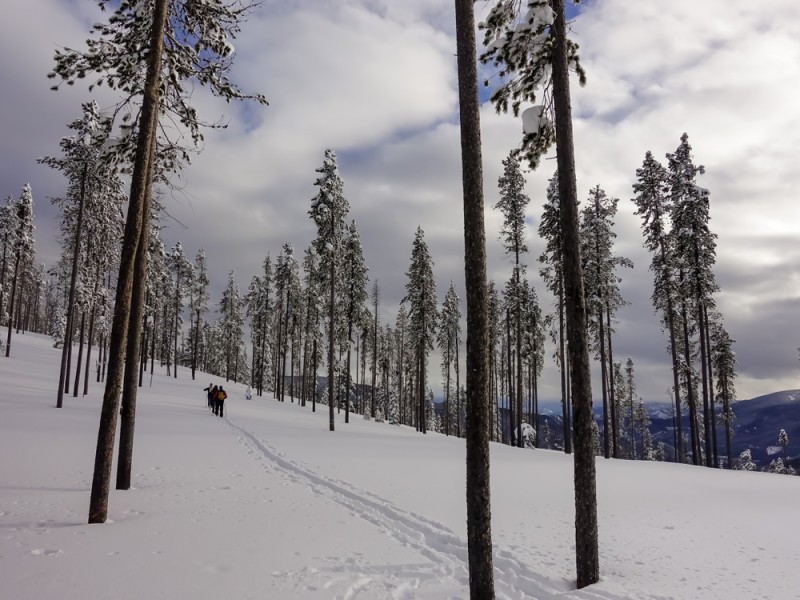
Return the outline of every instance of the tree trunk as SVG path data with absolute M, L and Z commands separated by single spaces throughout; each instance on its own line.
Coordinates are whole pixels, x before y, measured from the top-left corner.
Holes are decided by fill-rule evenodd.
M 606 331 L 608 346 L 608 363 L 611 374 L 609 378 L 609 398 L 611 406 L 613 446 L 613 456 L 618 459 L 619 453 L 619 439 L 621 435 L 619 431 L 619 424 L 620 416 L 617 412 L 618 405 L 616 399 L 614 373 L 614 366 L 612 344 L 611 311 L 608 301 L 606 301 L 606 313 L 607 323 Z
M 682 320 L 684 348 L 684 355 L 686 374 L 685 374 L 687 386 L 687 396 L 689 411 L 689 420 L 692 450 L 692 463 L 697 466 L 700 462 L 701 456 L 699 441 L 699 436 L 697 430 L 697 412 L 694 394 L 691 366 L 690 343 L 688 324 L 688 313 L 685 299 L 681 302 L 682 310 Z
M 461 407 L 460 380 L 459 357 L 459 350 L 458 335 L 456 335 L 455 348 L 455 366 L 456 388 L 456 431 L 459 438 L 461 437 Z
M 75 378 L 73 389 L 73 397 L 77 397 L 79 389 L 84 345 L 84 340 L 86 320 L 86 313 L 84 309 L 81 314 L 81 319 L 78 356 L 76 367 Z
M 84 162 L 81 179 L 79 204 L 72 261 L 72 269 L 70 277 L 70 286 L 67 310 L 67 321 L 65 330 L 64 343 L 62 348 L 61 367 L 56 407 L 61 408 L 63 404 L 63 396 L 68 375 L 67 359 L 71 342 L 75 294 L 80 253 L 80 236 L 82 231 L 83 215 L 85 203 L 87 173 L 88 169 L 88 163 Z
M 614 430 L 611 421 L 608 400 L 608 392 L 607 385 L 608 375 L 605 351 L 605 335 L 602 308 L 599 304 L 597 314 L 598 319 L 600 350 L 601 374 L 601 383 L 604 429 L 603 433 L 604 441 L 604 456 L 607 460 L 612 454 L 612 446 L 616 445 L 614 438 Z
M 86 363 L 84 375 L 83 397 L 88 394 L 88 384 L 90 372 L 91 358 L 92 342 L 94 333 L 94 329 L 96 313 L 96 307 L 93 305 L 89 321 L 89 328 L 87 336 L 87 348 Z
M 488 372 L 489 358 L 488 294 L 486 275 L 486 246 L 484 220 L 483 186 L 474 11 L 473 0 L 455 0 L 460 115 L 465 251 L 465 275 L 467 310 L 467 370 L 466 487 L 468 554 L 470 598 L 474 600 L 491 600 L 495 599 L 491 531 L 490 480 L 490 459 L 489 446 L 491 418 L 490 413 Z
M 130 199 L 121 255 L 111 339 L 111 352 L 99 428 L 89 510 L 89 523 L 104 523 L 107 517 L 111 470 L 119 402 L 127 342 L 135 259 L 141 232 L 144 205 L 147 201 L 147 179 L 151 177 L 151 166 L 153 139 L 156 134 L 159 102 L 159 85 L 167 10 L 167 0 L 155 0 L 146 78 L 139 124 L 139 134 L 132 176 Z
M 576 560 L 578 589 L 599 581 L 599 561 L 595 461 L 592 434 L 592 400 L 583 280 L 580 257 L 576 180 L 572 128 L 566 29 L 563 0 L 552 0 L 551 5 L 554 10 L 552 79 L 556 121 L 557 158 L 559 175 L 559 194 L 561 205 L 561 221 L 563 236 L 563 258 L 567 319 L 568 350 L 570 355 L 571 379 L 575 440 L 574 465 L 576 528 Z
M 15 311 L 15 299 L 18 283 L 19 266 L 21 261 L 21 249 L 18 249 L 16 254 L 15 263 L 12 281 L 12 290 L 9 305 L 8 331 L 7 336 L 6 351 L 5 356 L 10 357 L 11 338 Z
M 703 317 L 705 334 L 706 352 L 706 360 L 708 372 L 708 390 L 710 421 L 709 427 L 707 429 L 707 435 L 710 439 L 711 454 L 713 458 L 710 466 L 714 468 L 719 468 L 719 462 L 717 438 L 717 425 L 714 384 L 711 346 L 710 345 L 710 331 L 707 306 L 703 306 Z
M 335 431 L 334 394 L 334 354 L 335 344 L 334 340 L 335 330 L 335 247 L 331 253 L 330 260 L 329 274 L 330 278 L 329 303 L 329 337 L 328 360 L 328 393 L 329 415 L 329 431 Z M 335 231 L 335 212 L 332 206 L 330 207 L 331 222 L 330 220 L 331 234 L 333 235 Z
M 174 365 L 173 374 L 174 378 L 177 378 L 178 350 L 179 325 L 180 299 L 180 266 L 178 266 L 176 280 L 175 310 L 174 325 Z M 147 242 L 147 237 L 145 236 L 142 241 L 146 244 Z
M 559 290 L 559 301 L 558 305 L 559 315 L 559 353 L 562 413 L 562 425 L 564 444 L 564 452 L 569 455 L 572 451 L 572 440 L 569 415 L 569 394 L 567 382 L 567 366 L 565 332 L 566 328 L 564 316 L 565 308 L 564 291 L 563 272 L 558 286 Z
M 685 453 L 683 441 L 681 407 L 679 375 L 679 367 L 676 340 L 675 316 L 670 286 L 667 286 L 667 320 L 670 337 L 670 346 L 673 376 L 673 386 L 675 402 L 674 406 L 675 410 L 676 430 L 676 446 L 675 450 L 676 462 L 681 463 L 685 461 Z M 662 255 L 662 260 L 666 256 L 662 241 L 661 251 Z
M 145 311 L 148 248 L 151 213 L 151 199 L 153 174 L 153 164 L 155 160 L 156 140 L 155 135 L 152 140 L 149 171 L 145 188 L 145 200 L 142 210 L 142 219 L 140 235 L 134 266 L 134 278 L 129 319 L 129 333 L 127 343 L 126 355 L 131 360 L 126 360 L 124 368 L 124 383 L 120 416 L 121 420 L 116 483 L 116 490 L 129 490 L 131 485 L 132 461 L 138 381 L 140 347 L 142 340 L 142 327 Z M 177 368 L 177 353 L 174 365 L 175 372 Z

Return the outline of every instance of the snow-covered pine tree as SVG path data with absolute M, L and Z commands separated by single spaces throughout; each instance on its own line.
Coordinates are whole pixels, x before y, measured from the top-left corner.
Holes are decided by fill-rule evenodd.
M 635 407 L 633 418 L 635 431 L 637 432 L 641 441 L 641 451 L 638 458 L 644 460 L 648 460 L 652 450 L 652 439 L 650 435 L 649 428 L 651 422 L 643 401 L 642 402 L 641 397 Z
M 262 356 L 263 352 L 262 341 L 265 331 L 262 321 L 265 305 L 268 300 L 268 287 L 265 286 L 261 276 L 256 275 L 251 278 L 250 285 L 244 299 L 245 313 L 250 319 L 250 339 L 253 350 L 251 358 L 251 373 L 250 386 L 255 389 L 256 395 L 260 395 L 263 363 Z M 264 261 L 270 261 L 269 253 Z
M 683 133 L 680 144 L 674 153 L 667 154 L 668 163 L 667 180 L 675 241 L 676 260 L 681 275 L 680 288 L 682 312 L 692 313 L 684 319 L 694 319 L 694 327 L 699 335 L 700 374 L 702 386 L 703 428 L 705 447 L 706 466 L 713 467 L 712 428 L 713 417 L 710 402 L 710 383 L 708 375 L 708 335 L 707 310 L 716 308 L 713 295 L 718 289 L 713 272 L 713 266 L 716 260 L 716 235 L 711 232 L 709 226 L 709 192 L 696 184 L 697 175 L 704 173 L 704 166 L 694 164 L 691 147 L 688 142 L 688 135 Z M 689 354 L 690 341 L 688 337 L 691 329 L 688 323 L 684 323 L 684 351 L 687 364 L 692 363 Z M 689 395 L 690 423 L 694 423 L 693 412 L 698 410 L 693 392 L 693 386 L 688 384 Z M 692 437 L 697 446 L 694 453 L 695 464 L 699 463 L 700 455 L 699 440 L 701 432 L 696 432 Z
M 12 331 L 15 315 L 18 315 L 21 303 L 17 302 L 18 291 L 22 287 L 21 283 L 29 276 L 31 269 L 35 264 L 35 247 L 33 217 L 33 198 L 30 184 L 25 184 L 22 189 L 20 197 L 13 205 L 12 211 L 13 219 L 10 224 L 13 231 L 13 243 L 10 250 L 11 258 L 11 288 L 8 304 L 7 335 L 6 339 L 5 356 L 10 357 Z
M 173 326 L 173 343 L 175 361 L 173 373 L 173 377 L 177 379 L 177 368 L 179 361 L 178 344 L 179 334 L 183 323 L 182 312 L 184 307 L 183 300 L 188 291 L 193 287 L 194 271 L 193 266 L 184 253 L 181 243 L 177 242 L 168 256 L 168 264 L 175 278 L 174 283 Z
M 557 171 L 549 181 L 544 205 L 538 228 L 538 236 L 545 240 L 545 247 L 538 260 L 541 265 L 539 273 L 545 285 L 556 298 L 557 321 L 558 323 L 555 358 L 560 372 L 562 421 L 565 453 L 572 453 L 572 437 L 570 429 L 570 396 L 567 384 L 566 337 L 563 256 L 563 236 L 561 226 L 561 206 L 558 187 L 558 175 Z
M 615 273 L 618 266 L 632 267 L 631 260 L 613 255 L 613 246 L 616 235 L 613 229 L 618 202 L 618 198 L 609 198 L 599 185 L 590 191 L 586 206 L 581 213 L 581 253 L 586 291 L 588 329 L 594 336 L 594 349 L 601 363 L 601 382 L 604 418 L 604 449 L 606 458 L 619 456 L 619 418 L 616 412 L 616 401 L 613 382 L 613 357 L 611 353 L 611 318 L 623 303 L 619 290 L 619 276 Z
M 635 425 L 635 402 L 636 392 L 635 371 L 634 362 L 631 357 L 628 357 L 624 369 L 624 398 L 628 419 L 628 434 L 630 446 L 629 451 L 629 457 L 635 460 L 636 456 Z
M 544 360 L 544 347 L 545 339 L 544 322 L 541 309 L 535 289 L 525 280 L 523 284 L 524 313 L 523 328 L 523 353 L 528 362 L 528 366 L 530 397 L 530 403 L 528 413 L 528 422 L 533 426 L 534 442 L 534 447 L 538 447 L 538 439 L 540 426 L 539 419 L 538 392 L 538 383 L 542 372 Z
M 446 435 L 451 435 L 451 429 L 456 429 L 451 425 L 460 421 L 460 407 L 456 401 L 455 411 L 451 405 L 452 382 L 451 377 L 453 364 L 458 373 L 458 347 L 460 342 L 461 328 L 461 313 L 458 296 L 455 290 L 454 284 L 451 279 L 450 285 L 443 301 L 440 313 L 440 322 L 437 333 L 437 344 L 442 354 L 441 366 L 444 386 L 444 422 L 442 428 Z M 456 381 L 456 391 L 460 382 Z
M 409 405 L 411 395 L 406 392 L 406 388 L 411 378 L 408 374 L 410 373 L 408 343 L 408 315 L 405 306 L 401 303 L 396 316 L 394 329 L 397 360 L 395 370 L 395 376 L 397 393 L 398 417 L 398 423 L 411 425 L 412 421 L 411 416 L 412 412 Z
M 11 276 L 9 275 L 10 265 L 13 264 L 13 259 L 16 231 L 15 222 L 16 220 L 13 208 L 14 204 L 13 196 L 9 195 L 5 200 L 4 204 L 0 206 L 0 240 L 2 240 L 2 259 L 0 259 L 0 325 L 6 321 L 9 293 L 7 282 L 10 281 Z M 3 341 L 0 337 L 0 350 L 3 350 Z
M 312 412 L 316 411 L 316 405 L 318 355 L 318 349 L 321 342 L 320 327 L 320 317 L 323 298 L 320 287 L 321 281 L 319 273 L 320 269 L 320 259 L 313 245 L 306 249 L 303 262 L 304 280 L 304 293 L 306 298 L 305 315 L 306 332 L 305 337 L 304 368 L 302 400 L 303 406 L 310 395 L 312 403 Z
M 294 248 L 289 244 L 284 244 L 281 254 L 276 261 L 275 274 L 276 302 L 276 310 L 274 314 L 276 321 L 273 325 L 277 332 L 276 349 L 275 397 L 281 401 L 285 401 L 287 369 L 287 353 L 292 343 L 296 331 L 294 326 L 298 317 L 298 313 L 301 308 L 299 300 L 299 265 L 294 255 Z M 294 403 L 293 390 L 290 390 L 291 401 Z M 295 381 L 290 371 L 290 381 Z
M 735 470 L 753 471 L 757 469 L 757 467 L 752 459 L 752 454 L 749 448 L 741 452 L 739 456 L 738 460 L 734 468 Z
M 516 438 L 519 446 L 522 447 L 523 441 L 521 429 L 522 417 L 522 397 L 523 393 L 522 378 L 522 315 L 521 280 L 526 270 L 526 265 L 521 262 L 521 255 L 526 254 L 528 250 L 525 240 L 525 213 L 530 200 L 524 190 L 525 182 L 519 162 L 513 151 L 502 162 L 504 170 L 498 181 L 500 198 L 494 207 L 502 212 L 504 220 L 500 235 L 506 254 L 513 256 L 513 264 L 512 285 L 508 292 L 514 323 L 516 350 L 516 380 L 509 396 L 513 403 L 510 407 L 511 423 L 512 430 L 516 430 Z
M 380 297 L 380 292 L 377 279 L 373 284 L 371 296 L 373 305 L 372 341 L 371 347 L 372 351 L 372 362 L 371 373 L 372 377 L 370 407 L 370 414 L 373 419 L 375 418 L 375 396 L 377 380 L 377 368 L 378 352 L 377 354 L 378 343 L 377 339 L 378 335 L 378 313 Z M 400 395 L 397 403 L 401 402 Z M 401 368 L 400 373 L 403 373 Z M 399 380 L 402 381 L 402 376 Z
M 786 454 L 786 450 L 788 446 L 789 442 L 788 434 L 787 434 L 785 429 L 781 429 L 779 433 L 777 443 L 782 449 L 784 461 L 785 461 L 787 457 Z
M 356 221 L 352 220 L 347 231 L 343 251 L 343 284 L 346 320 L 346 359 L 345 376 L 346 404 L 345 423 L 349 423 L 350 401 L 353 391 L 351 372 L 351 351 L 353 342 L 354 328 L 359 331 L 368 315 L 365 304 L 367 299 L 368 269 L 364 260 L 363 249 Z
M 499 368 L 498 349 L 502 337 L 501 316 L 501 304 L 499 295 L 494 280 L 489 280 L 487 287 L 488 308 L 487 306 L 488 332 L 489 361 L 488 386 L 492 407 L 490 419 L 492 423 L 491 428 L 491 441 L 501 442 L 503 438 L 500 417 L 500 392 L 497 384 Z M 460 438 L 460 428 L 458 434 Z
M 341 311 L 336 310 L 337 289 L 339 284 L 343 252 L 342 247 L 346 233 L 346 225 L 349 212 L 349 204 L 343 194 L 343 182 L 340 176 L 335 152 L 327 148 L 322 166 L 315 171 L 320 174 L 314 184 L 320 188 L 317 196 L 312 199 L 311 207 L 308 212 L 317 227 L 317 236 L 312 243 L 320 259 L 319 275 L 321 287 L 328 294 L 328 351 L 327 355 L 328 369 L 329 429 L 335 431 L 334 413 L 335 359 L 335 351 L 337 336 L 343 328 L 339 325 Z
M 736 375 L 736 357 L 732 347 L 736 340 L 732 340 L 719 319 L 711 322 L 710 346 L 711 350 L 711 361 L 716 379 L 716 389 L 717 399 L 721 404 L 721 410 L 717 420 L 725 427 L 725 436 L 727 463 L 729 469 L 733 468 L 733 461 L 731 445 L 731 437 L 734 431 L 733 424 L 735 417 L 732 406 L 736 399 L 736 394 L 734 382 Z
M 67 125 L 74 133 L 63 138 L 60 143 L 62 155 L 58 157 L 43 157 L 36 161 L 63 172 L 69 181 L 66 198 L 56 198 L 52 201 L 61 211 L 62 256 L 59 264 L 67 269 L 69 284 L 67 294 L 66 323 L 62 345 L 62 356 L 56 407 L 63 407 L 63 393 L 69 389 L 68 359 L 71 352 L 75 318 L 76 294 L 79 284 L 94 291 L 86 297 L 91 308 L 89 343 L 90 349 L 98 301 L 105 301 L 107 294 L 105 283 L 107 271 L 116 265 L 118 254 L 118 240 L 121 235 L 121 206 L 124 199 L 121 182 L 113 170 L 102 160 L 102 146 L 106 140 L 107 118 L 102 116 L 96 102 L 82 104 L 82 117 Z M 86 280 L 78 281 L 81 273 Z M 88 373 L 83 383 L 88 383 Z M 87 355 L 87 370 L 90 363 Z
M 633 200 L 637 207 L 636 215 L 641 216 L 645 248 L 653 254 L 650 269 L 653 273 L 654 281 L 652 300 L 655 310 L 660 312 L 662 329 L 668 333 L 672 366 L 674 403 L 677 433 L 676 462 L 685 462 L 685 450 L 683 446 L 681 388 L 680 379 L 679 341 L 678 336 L 680 316 L 677 310 L 678 291 L 676 277 L 674 238 L 670 234 L 670 221 L 671 203 L 667 195 L 667 171 L 648 150 L 645 156 L 642 167 L 636 170 L 637 181 L 633 186 L 633 190 L 636 195 Z
M 239 288 L 235 276 L 235 271 L 230 271 L 228 278 L 228 282 L 218 306 L 219 320 L 219 326 L 221 338 L 220 342 L 224 355 L 224 370 L 226 382 L 235 378 L 238 370 L 237 360 L 239 356 L 239 349 L 242 344 L 243 327 L 244 321 L 241 311 L 241 298 Z
M 190 338 L 192 350 L 191 367 L 193 381 L 197 370 L 202 328 L 201 323 L 203 316 L 208 310 L 209 295 L 208 290 L 209 282 L 207 271 L 205 250 L 201 248 L 195 256 L 193 268 L 195 274 L 190 291 L 189 307 L 190 311 Z
M 424 231 L 418 225 L 413 242 L 409 269 L 406 273 L 406 295 L 401 302 L 408 305 L 409 320 L 408 337 L 415 357 L 416 381 L 416 416 L 414 420 L 418 431 L 426 433 L 425 409 L 427 356 L 433 348 L 438 317 L 435 281 L 433 275 L 433 262 L 424 238 Z

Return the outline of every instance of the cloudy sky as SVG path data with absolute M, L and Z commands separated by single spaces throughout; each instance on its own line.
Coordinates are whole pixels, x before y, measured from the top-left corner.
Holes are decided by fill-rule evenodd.
M 197 91 L 194 101 L 204 119 L 226 121 L 228 128 L 207 133 L 205 147 L 181 176 L 181 189 L 170 193 L 166 204 L 172 218 L 163 236 L 168 247 L 180 240 L 189 256 L 206 248 L 216 299 L 231 269 L 244 290 L 269 251 L 275 257 L 285 242 L 293 245 L 299 257 L 316 232 L 307 214 L 325 148 L 336 149 L 352 217 L 358 220 L 371 277 L 382 289 L 381 321 L 393 323 L 402 296 L 415 228 L 422 225 L 434 261 L 441 302 L 451 279 L 463 297 L 463 240 L 453 0 L 264 0 L 239 37 L 234 78 L 244 90 L 265 93 L 271 106 L 226 105 Z M 697 163 L 707 167 L 698 184 L 711 190 L 711 228 L 718 236 L 716 275 L 721 291 L 717 303 L 736 342 L 740 399 L 800 386 L 798 313 L 800 309 L 800 261 L 797 151 L 800 141 L 800 5 L 793 0 L 771 0 L 768 11 L 747 0 L 591 1 L 582 3 L 572 26 L 590 82 L 581 90 L 573 80 L 573 106 L 579 198 L 597 184 L 619 200 L 617 253 L 632 259 L 636 268 L 623 274 L 622 293 L 631 304 L 620 311 L 615 359 L 634 358 L 640 394 L 649 400 L 667 400 L 670 375 L 666 343 L 650 304 L 651 276 L 631 198 L 635 173 L 648 149 L 659 159 L 674 151 L 686 131 Z M 36 164 L 36 157 L 58 153 L 58 143 L 90 94 L 81 86 L 52 93 L 46 76 L 56 47 L 82 47 L 91 24 L 102 18 L 92 0 L 6 0 L 0 34 L 0 195 L 15 194 L 29 181 L 34 191 L 39 258 L 50 265 L 57 258 L 57 217 L 48 200 L 65 192 L 61 175 Z M 510 116 L 498 116 L 487 102 L 482 111 L 488 252 L 492 277 L 502 285 L 511 272 L 498 240 L 501 216 L 494 210 L 502 158 L 520 141 L 522 123 Z M 548 312 L 553 303 L 537 276 L 541 244 L 535 234 L 553 161 L 545 160 L 537 173 L 529 173 L 529 273 Z M 548 364 L 540 397 L 556 399 L 556 369 Z M 97 98 L 101 106 L 111 105 L 111 97 Z M 475 8 L 484 15 L 488 4 L 478 3 Z

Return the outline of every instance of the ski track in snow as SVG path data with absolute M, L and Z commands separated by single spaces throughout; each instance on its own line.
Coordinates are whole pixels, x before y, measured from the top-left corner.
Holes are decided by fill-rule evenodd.
M 401 544 L 414 550 L 427 559 L 428 563 L 398 565 L 366 565 L 359 559 L 337 560 L 336 566 L 326 569 L 308 568 L 296 573 L 274 574 L 288 580 L 296 580 L 296 585 L 307 590 L 324 589 L 345 600 L 355 600 L 363 592 L 365 596 L 405 600 L 422 598 L 460 600 L 469 598 L 468 555 L 467 542 L 440 523 L 400 509 L 389 501 L 342 481 L 329 478 L 292 461 L 255 434 L 225 418 L 223 422 L 231 428 L 240 442 L 267 470 L 276 472 L 294 482 L 305 485 L 321 496 L 337 503 L 372 524 Z M 574 590 L 571 582 L 553 579 L 536 572 L 517 559 L 513 552 L 494 546 L 495 591 L 498 600 L 631 600 L 596 589 Z

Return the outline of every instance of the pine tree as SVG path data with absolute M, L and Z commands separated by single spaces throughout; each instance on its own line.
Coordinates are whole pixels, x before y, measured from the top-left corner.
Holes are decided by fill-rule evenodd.
M 567 383 L 566 336 L 563 255 L 563 236 L 561 226 L 561 205 L 558 188 L 558 172 L 549 181 L 546 195 L 547 201 L 543 207 L 543 211 L 538 228 L 539 237 L 545 239 L 545 249 L 538 259 L 542 266 L 539 271 L 541 277 L 546 286 L 556 298 L 557 319 L 558 325 L 555 356 L 560 372 L 562 420 L 565 453 L 572 453 L 572 437 L 570 427 L 570 396 Z
M 509 295 L 514 322 L 517 362 L 515 387 L 509 395 L 510 400 L 511 430 L 516 429 L 516 438 L 521 448 L 523 444 L 521 427 L 522 419 L 522 304 L 521 278 L 527 269 L 521 262 L 521 255 L 527 253 L 528 249 L 524 239 L 525 231 L 525 211 L 531 199 L 524 192 L 525 181 L 518 161 L 512 151 L 507 158 L 503 160 L 504 174 L 499 178 L 500 200 L 493 206 L 503 213 L 504 221 L 500 236 L 506 253 L 514 257 L 512 284 Z M 516 426 L 513 420 L 516 413 Z
M 208 304 L 209 296 L 208 292 L 209 280 L 207 275 L 206 258 L 205 251 L 201 248 L 195 257 L 194 266 L 194 271 L 195 275 L 190 292 L 190 314 L 195 316 L 193 324 L 190 323 L 190 338 L 192 342 L 192 358 L 191 363 L 192 375 L 192 379 L 195 380 L 195 373 L 198 367 L 198 355 L 202 328 L 201 323 L 202 315 L 208 311 Z
M 244 321 L 241 312 L 241 298 L 234 271 L 230 271 L 228 278 L 228 282 L 218 306 L 220 333 L 222 337 L 221 348 L 224 354 L 224 371 L 226 382 L 232 379 L 237 381 L 239 350 L 242 343 L 243 325 Z
M 347 322 L 347 333 L 346 338 L 347 354 L 345 371 L 346 375 L 346 405 L 345 422 L 349 423 L 350 401 L 352 385 L 351 376 L 351 352 L 354 327 L 360 328 L 365 319 L 366 312 L 365 305 L 367 297 L 368 269 L 364 260 L 360 234 L 354 219 L 348 229 L 344 245 L 343 268 L 343 283 L 345 299 L 345 311 Z
M 687 134 L 681 136 L 681 143 L 674 153 L 668 154 L 668 179 L 675 242 L 676 256 L 681 276 L 682 309 L 691 311 L 699 335 L 703 412 L 703 429 L 705 433 L 705 453 L 707 466 L 713 466 L 712 431 L 712 420 L 708 371 L 708 334 L 707 311 L 714 308 L 713 292 L 718 291 L 712 268 L 716 259 L 716 235 L 709 230 L 709 192 L 696 184 L 696 176 L 705 172 L 703 165 L 695 166 Z M 694 423 L 695 399 L 689 383 L 690 423 Z M 693 443 L 697 445 L 695 452 L 695 464 L 700 459 L 699 432 L 694 432 Z M 687 324 L 684 324 L 686 363 L 690 362 L 688 354 Z
M 497 350 L 502 336 L 501 331 L 501 305 L 499 295 L 494 281 L 490 280 L 487 286 L 488 308 L 487 306 L 489 363 L 488 384 L 492 409 L 490 418 L 491 426 L 491 441 L 502 441 L 502 430 L 499 416 L 500 404 L 500 390 L 497 382 L 499 369 L 498 362 L 498 354 Z M 460 437 L 460 428 L 458 434 Z
M 342 247 L 346 232 L 346 226 L 349 209 L 349 204 L 343 194 L 343 182 L 340 176 L 335 151 L 327 149 L 322 167 L 316 170 L 320 174 L 315 183 L 320 189 L 317 196 L 313 199 L 309 213 L 317 228 L 317 237 L 312 243 L 320 259 L 320 271 L 321 285 L 328 293 L 328 317 L 329 321 L 328 336 L 328 382 L 329 426 L 330 432 L 335 430 L 334 415 L 335 349 L 337 334 L 342 330 L 337 324 L 337 312 L 336 308 L 337 274 L 341 269 L 343 251 Z
M 645 460 L 651 460 L 650 456 L 652 451 L 652 438 L 650 437 L 649 426 L 651 422 L 643 401 L 639 398 L 639 402 L 636 404 L 633 415 L 633 423 L 634 429 L 638 434 L 641 441 L 641 452 L 639 458 Z
M 755 464 L 752 459 L 751 449 L 746 449 L 740 453 L 738 461 L 734 468 L 738 470 L 753 471 L 757 468 Z
M 245 301 L 246 313 L 250 318 L 251 341 L 253 350 L 252 358 L 251 381 L 250 385 L 254 388 L 257 395 L 261 397 L 265 385 L 269 378 L 268 359 L 271 340 L 270 336 L 271 296 L 273 279 L 271 258 L 268 253 L 264 260 L 262 276 L 253 276 Z
M 682 463 L 685 459 L 685 451 L 683 444 L 681 398 L 679 346 L 678 333 L 680 318 L 676 306 L 678 294 L 676 276 L 674 239 L 669 233 L 669 215 L 671 211 L 671 205 L 667 196 L 666 170 L 648 150 L 641 168 L 636 170 L 637 182 L 632 187 L 637 196 L 633 199 L 637 207 L 636 214 L 642 217 L 642 226 L 645 238 L 644 245 L 653 255 L 650 269 L 654 275 L 654 287 L 652 297 L 654 308 L 661 313 L 662 328 L 668 332 L 672 365 L 675 414 L 677 436 L 676 461 Z
M 168 262 L 175 276 L 174 294 L 174 323 L 173 328 L 174 350 L 174 363 L 173 376 L 177 379 L 178 351 L 178 342 L 179 334 L 183 321 L 181 315 L 183 308 L 183 299 L 187 292 L 193 286 L 194 272 L 192 265 L 185 256 L 182 246 L 179 241 L 169 255 Z
M 499 111 L 508 111 L 509 103 L 516 116 L 523 102 L 536 103 L 538 88 L 543 88 L 544 104 L 527 109 L 522 115 L 524 132 L 521 151 L 531 167 L 535 169 L 543 153 L 555 142 L 558 166 L 563 240 L 564 281 L 575 440 L 576 568 L 578 588 L 582 588 L 599 580 L 599 565 L 595 465 L 591 438 L 592 402 L 585 304 L 578 232 L 577 193 L 569 84 L 570 67 L 577 72 L 581 84 L 585 84 L 585 74 L 580 64 L 576 45 L 568 39 L 563 0 L 529 0 L 525 15 L 520 14 L 522 6 L 500 0 L 492 7 L 482 28 L 486 30 L 484 45 L 487 49 L 480 59 L 484 62 L 493 62 L 507 78 L 492 94 L 492 102 Z M 549 116 L 552 107 L 554 126 Z
M 461 312 L 459 304 L 459 299 L 452 281 L 451 281 L 440 311 L 440 323 L 437 335 L 437 343 L 442 353 L 442 361 L 441 365 L 444 387 L 444 424 L 443 429 L 446 435 L 451 435 L 451 422 L 460 422 L 460 407 L 455 393 L 455 412 L 451 406 L 451 397 L 452 383 L 451 379 L 452 367 L 455 363 L 456 374 L 458 370 L 458 347 L 460 343 L 461 329 Z M 456 378 L 455 389 L 458 390 L 460 383 Z
M 59 206 L 61 212 L 62 258 L 61 264 L 66 266 L 69 253 L 69 289 L 67 293 L 66 321 L 62 347 L 62 355 L 56 407 L 63 407 L 63 394 L 69 387 L 68 359 L 72 346 L 78 291 L 81 286 L 95 288 L 87 300 L 93 309 L 89 330 L 93 330 L 97 299 L 105 299 L 104 283 L 106 272 L 116 261 L 118 239 L 121 233 L 120 209 L 123 199 L 120 180 L 102 159 L 102 146 L 106 139 L 107 119 L 102 118 L 96 102 L 82 104 L 82 116 L 67 126 L 75 133 L 61 139 L 60 146 L 62 155 L 58 157 L 44 157 L 37 161 L 64 173 L 68 180 L 67 198 L 54 198 L 53 203 Z M 91 331 L 88 340 L 91 346 Z
M 589 329 L 595 336 L 595 350 L 601 362 L 601 384 L 603 401 L 605 457 L 618 457 L 619 421 L 616 411 L 616 399 L 614 394 L 613 359 L 611 352 L 611 317 L 623 302 L 619 290 L 619 278 L 616 274 L 616 266 L 633 267 L 629 259 L 613 256 L 613 245 L 616 235 L 613 229 L 618 202 L 617 198 L 608 198 L 600 186 L 592 189 L 586 206 L 581 213 L 581 251 L 587 296 L 587 313 Z
M 6 342 L 5 356 L 10 357 L 12 330 L 15 314 L 15 303 L 21 280 L 25 278 L 35 263 L 35 243 L 33 235 L 34 228 L 33 221 L 33 198 L 30 184 L 26 184 L 22 189 L 20 197 L 13 207 L 13 221 L 11 221 L 11 230 L 13 230 L 13 245 L 11 249 L 13 266 L 11 272 L 11 291 L 8 306 L 8 326 Z
M 778 436 L 777 444 L 782 448 L 784 461 L 786 460 L 786 450 L 789 443 L 789 439 L 785 429 L 781 429 Z
M 274 325 L 277 331 L 276 362 L 277 371 L 275 377 L 275 397 L 281 401 L 285 401 L 286 366 L 288 348 L 293 345 L 289 340 L 294 338 L 296 331 L 295 325 L 301 309 L 299 300 L 300 296 L 299 266 L 294 256 L 294 250 L 290 244 L 284 244 L 281 254 L 276 261 L 275 280 L 277 309 L 275 315 L 278 322 Z M 294 400 L 293 389 L 290 393 L 292 403 Z M 293 377 L 290 368 L 290 381 L 295 382 Z
M 409 321 L 409 339 L 416 357 L 417 383 L 417 417 L 415 421 L 419 432 L 426 433 L 425 407 L 427 359 L 428 352 L 432 351 L 438 317 L 435 281 L 433 277 L 433 263 L 425 240 L 422 228 L 418 226 L 412 246 L 411 263 L 407 275 L 406 289 L 407 295 L 403 298 L 402 303 L 408 303 Z
M 317 349 L 321 341 L 319 326 L 320 322 L 321 306 L 323 300 L 320 288 L 321 281 L 320 274 L 320 262 L 318 254 L 312 245 L 307 248 L 303 261 L 304 281 L 304 292 L 306 296 L 306 314 L 305 318 L 306 328 L 305 370 L 307 374 L 303 381 L 307 388 L 303 393 L 304 403 L 310 393 L 312 404 L 312 412 L 316 411 L 318 353 Z
M 378 354 L 377 350 L 378 346 L 377 338 L 378 334 L 378 309 L 380 297 L 378 282 L 376 280 L 373 285 L 372 293 L 373 309 L 373 315 L 374 321 L 372 329 L 372 377 L 371 392 L 370 415 L 374 420 L 375 416 L 375 396 L 377 379 L 377 366 Z M 399 372 L 402 373 L 402 367 Z
M 533 427 L 535 436 L 534 446 L 538 448 L 538 441 L 540 425 L 539 420 L 538 393 L 538 382 L 543 369 L 544 357 L 544 345 L 545 341 L 544 322 L 535 289 L 526 280 L 523 284 L 524 312 L 523 330 L 524 334 L 524 342 L 523 353 L 529 362 L 528 369 L 530 381 L 529 383 L 531 402 L 529 413 L 529 421 Z
M 713 321 L 711 331 L 711 360 L 717 380 L 716 390 L 718 399 L 722 405 L 719 420 L 725 428 L 726 451 L 728 468 L 733 468 L 733 462 L 731 444 L 731 437 L 733 433 L 733 424 L 735 417 L 732 406 L 736 398 L 734 381 L 736 377 L 736 358 L 733 349 L 734 340 L 732 340 L 720 321 Z

